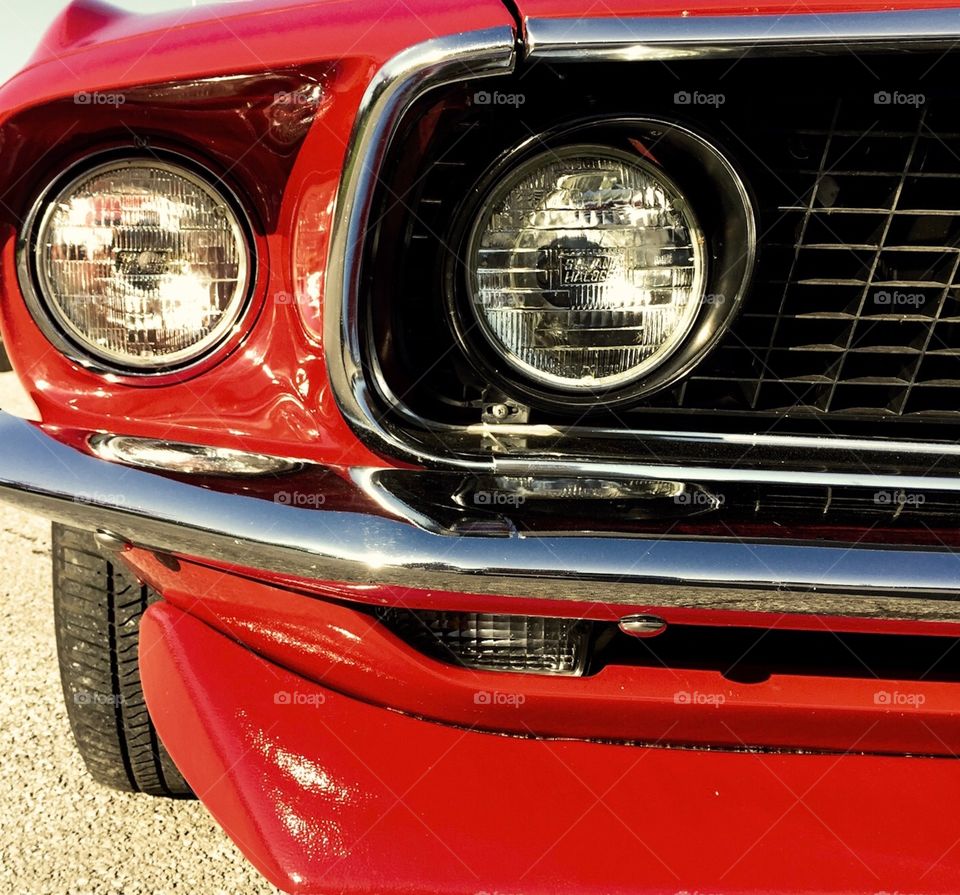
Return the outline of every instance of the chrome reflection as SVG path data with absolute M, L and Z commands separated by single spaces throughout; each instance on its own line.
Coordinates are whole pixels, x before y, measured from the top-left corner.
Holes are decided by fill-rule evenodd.
M 514 533 L 506 537 L 452 537 L 423 530 L 404 520 L 372 513 L 359 502 L 313 508 L 232 493 L 228 482 L 208 482 L 202 487 L 100 459 L 61 443 L 31 423 L 0 413 L 0 500 L 87 530 L 105 529 L 133 545 L 301 578 L 359 585 L 393 586 L 498 597 L 759 612 L 960 622 L 960 554 L 942 544 L 908 545 L 746 536 L 647 533 L 637 530 Z M 884 510 L 926 513 L 901 477 L 892 492 L 875 492 L 874 501 L 885 495 Z M 924 493 L 935 493 L 931 477 Z
M 523 521 L 535 516 L 550 520 L 590 517 L 596 522 L 608 519 L 624 522 L 651 519 L 681 518 L 714 512 L 722 507 L 725 497 L 700 485 L 648 478 L 628 478 L 585 476 L 490 476 L 479 475 L 464 477 L 462 486 L 452 495 L 455 504 L 475 512 L 493 512 L 510 518 L 515 527 L 522 527 Z M 386 473 L 379 478 L 384 488 L 390 475 Z
M 644 615 L 626 617 L 620 620 L 619 627 L 622 632 L 634 637 L 644 638 L 657 636 L 667 630 L 667 622 L 658 616 Z
M 938 9 L 890 10 L 817 14 L 637 17 L 573 18 L 531 18 L 526 21 L 526 45 L 529 58 L 557 61 L 610 61 L 665 60 L 727 56 L 761 55 L 776 53 L 800 54 L 825 51 L 848 52 L 863 46 L 879 51 L 952 46 L 960 35 L 960 20 L 957 9 Z
M 302 462 L 285 458 L 245 452 L 231 449 L 128 436 L 96 435 L 91 438 L 89 444 L 95 454 L 106 461 L 147 469 L 195 475 L 253 477 L 290 473 L 302 467 Z

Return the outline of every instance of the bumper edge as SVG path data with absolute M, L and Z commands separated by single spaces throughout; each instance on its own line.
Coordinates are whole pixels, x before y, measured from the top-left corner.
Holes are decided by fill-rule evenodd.
M 297 478 L 274 479 L 274 496 L 258 496 L 200 480 L 181 481 L 95 458 L 64 444 L 31 423 L 0 413 L 0 499 L 82 529 L 109 531 L 131 544 L 209 561 L 305 579 L 363 585 L 383 585 L 480 595 L 649 607 L 689 608 L 937 622 L 960 622 L 960 555 L 950 550 L 783 542 L 599 535 L 588 532 L 555 536 L 448 535 L 428 530 L 382 507 L 358 485 L 339 508 L 327 504 L 310 509 L 276 501 L 276 487 L 297 488 Z M 333 471 L 318 467 L 305 472 L 315 489 L 318 477 L 344 481 Z

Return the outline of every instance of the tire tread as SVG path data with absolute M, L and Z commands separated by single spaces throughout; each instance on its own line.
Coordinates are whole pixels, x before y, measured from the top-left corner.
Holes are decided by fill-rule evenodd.
M 169 797 L 188 797 L 193 794 L 160 741 L 144 701 L 140 679 L 138 653 L 140 621 L 148 606 L 160 598 L 153 590 L 133 580 L 125 570 L 100 551 L 92 534 L 53 524 L 53 582 L 58 656 L 67 711 L 75 741 L 90 774 L 100 783 L 116 789 Z

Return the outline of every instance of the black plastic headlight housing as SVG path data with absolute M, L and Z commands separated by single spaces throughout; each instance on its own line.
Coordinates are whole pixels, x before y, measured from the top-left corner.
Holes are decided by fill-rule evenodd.
M 465 354 L 484 376 L 522 403 L 549 408 L 623 404 L 670 385 L 691 369 L 718 340 L 738 309 L 753 268 L 756 238 L 753 207 L 741 177 L 715 146 L 691 131 L 666 121 L 619 119 L 575 125 L 537 138 L 508 153 L 478 183 L 460 221 L 448 267 L 447 288 L 454 329 Z

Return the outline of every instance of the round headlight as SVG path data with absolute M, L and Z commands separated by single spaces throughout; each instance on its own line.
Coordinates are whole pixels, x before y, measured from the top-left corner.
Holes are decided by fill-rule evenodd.
M 677 186 L 660 170 L 640 156 L 604 146 L 576 145 L 542 153 L 513 170 L 492 192 L 473 229 L 468 244 L 471 302 L 479 327 L 503 359 L 535 384 L 556 390 L 588 392 L 621 388 L 642 378 L 668 358 L 685 341 L 700 310 L 706 283 L 706 242 L 695 215 Z
M 34 268 L 44 309 L 63 336 L 91 357 L 112 367 L 140 372 L 165 371 L 197 361 L 229 337 L 246 307 L 253 264 L 247 232 L 232 202 L 213 185 L 183 166 L 146 159 L 116 161 L 101 165 L 72 180 L 45 203 L 33 237 Z

